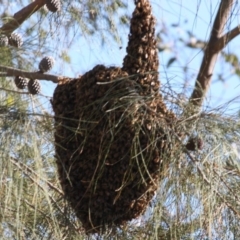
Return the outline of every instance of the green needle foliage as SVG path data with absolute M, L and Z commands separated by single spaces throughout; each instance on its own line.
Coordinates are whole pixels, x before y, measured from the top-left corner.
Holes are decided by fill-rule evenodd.
M 206 239 L 240 239 L 240 172 L 239 143 L 240 129 L 239 112 L 233 111 L 227 115 L 225 109 L 240 105 L 237 98 L 215 109 L 204 102 L 204 109 L 196 113 L 190 108 L 187 100 L 190 94 L 185 84 L 178 85 L 183 97 L 179 97 L 179 93 L 171 83 L 161 85 L 161 93 L 168 107 L 175 113 L 177 118 L 176 125 L 178 130 L 184 133 L 182 139 L 177 133 L 168 131 L 169 139 L 174 139 L 176 146 L 168 160 L 169 166 L 162 174 L 157 192 L 143 216 L 124 225 L 113 227 L 104 233 L 100 234 L 86 235 L 81 223 L 78 219 L 66 200 L 58 178 L 54 145 L 54 117 L 50 102 L 51 98 L 43 93 L 33 97 L 27 90 L 18 90 L 14 84 L 14 76 L 1 69 L 0 74 L 0 228 L 0 239 L 22 239 L 76 240 L 87 239 L 158 239 L 175 240 Z M 104 49 L 108 47 L 108 43 L 122 45 L 127 38 L 129 19 L 128 7 L 134 6 L 134 2 L 109 0 L 103 1 L 91 0 L 73 1 L 67 0 L 61 2 L 61 12 L 49 13 L 46 7 L 42 7 L 15 30 L 23 35 L 23 45 L 19 48 L 8 46 L 0 47 L 1 66 L 12 67 L 31 72 L 36 73 L 40 60 L 45 56 L 53 56 L 57 61 L 55 73 L 62 75 L 61 66 L 71 67 L 71 56 L 69 49 L 75 51 L 79 38 L 98 39 Z M 168 51 L 172 54 L 166 64 L 169 73 L 173 66 L 180 65 L 184 80 L 186 82 L 191 72 L 187 60 L 184 64 L 177 56 L 183 47 L 192 51 L 202 51 L 207 43 L 197 39 L 193 43 L 191 33 L 187 31 L 188 37 L 181 39 L 176 37 L 176 26 L 157 29 L 158 51 L 163 52 Z M 10 1 L 1 0 L 0 21 L 1 26 L 10 21 L 15 13 L 31 2 L 26 0 Z M 239 76 L 239 60 L 237 54 L 224 50 L 219 53 L 221 62 L 235 72 L 235 76 Z M 188 141 L 195 137 L 201 139 L 204 148 L 191 151 L 185 147 Z M 227 23 L 227 29 L 239 9 L 239 5 L 235 1 Z M 225 82 L 229 76 L 217 69 L 221 81 Z M 178 44 L 169 47 L 169 38 L 173 36 Z M 133 105 L 134 98 L 124 98 L 127 106 Z M 121 36 L 119 29 L 124 29 L 127 35 Z M 164 22 L 158 16 L 157 21 L 164 26 Z M 161 2 L 152 1 L 152 6 Z M 74 74 L 82 70 L 74 69 Z M 198 4 L 205 4 L 202 0 Z

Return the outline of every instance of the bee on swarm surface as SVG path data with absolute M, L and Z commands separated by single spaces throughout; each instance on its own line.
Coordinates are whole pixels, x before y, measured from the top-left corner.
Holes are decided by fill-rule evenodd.
M 115 225 L 120 226 L 144 213 L 155 193 L 162 173 L 169 165 L 168 159 L 171 148 L 168 141 L 172 144 L 175 140 L 170 140 L 167 133 L 173 128 L 176 117 L 166 106 L 159 91 L 160 84 L 158 73 L 159 62 L 155 36 L 155 22 L 149 1 L 143 0 L 136 0 L 135 9 L 132 15 L 127 53 L 123 61 L 123 67 L 106 67 L 102 65 L 98 65 L 80 77 L 73 80 L 64 80 L 59 83 L 55 90 L 52 103 L 55 114 L 55 140 L 56 160 L 58 168 L 59 179 L 66 197 L 78 217 L 81 221 L 86 233 L 93 233 L 103 231 Z

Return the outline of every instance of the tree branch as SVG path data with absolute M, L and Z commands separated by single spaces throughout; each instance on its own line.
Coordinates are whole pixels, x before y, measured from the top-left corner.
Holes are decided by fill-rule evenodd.
M 27 92 L 22 92 L 9 89 L 8 89 L 1 87 L 0 86 L 0 90 L 4 90 L 6 92 L 10 92 L 20 94 L 28 94 L 28 95 L 31 93 Z
M 19 76 L 31 79 L 45 80 L 55 82 L 53 83 L 57 83 L 60 81 L 64 79 L 70 79 L 72 78 L 62 76 L 58 76 L 49 74 L 45 74 L 40 72 L 29 72 L 13 68 L 9 67 L 1 66 L 0 64 L 0 76 L 10 77 L 15 76 Z
M 7 23 L 3 25 L 0 29 L 1 32 L 7 35 L 9 35 L 16 29 L 28 18 L 34 13 L 40 9 L 41 7 L 45 5 L 46 1 L 47 0 L 35 0 L 35 1 L 31 3 L 16 13 L 14 15 Z
M 204 98 L 210 85 L 214 69 L 217 59 L 220 50 L 218 44 L 219 39 L 222 38 L 222 34 L 230 12 L 233 4 L 234 0 L 221 0 L 217 14 L 213 25 L 209 41 L 206 47 L 204 55 L 200 69 L 196 81 L 194 90 L 190 98 L 190 102 L 199 107 L 202 105 Z
M 232 40 L 237 36 L 240 34 L 240 25 L 237 26 L 233 29 L 228 32 L 224 35 L 218 40 L 218 51 L 220 51 Z

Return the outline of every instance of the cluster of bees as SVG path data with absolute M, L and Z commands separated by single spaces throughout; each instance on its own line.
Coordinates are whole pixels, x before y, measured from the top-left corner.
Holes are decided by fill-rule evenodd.
M 158 57 L 155 36 L 155 23 L 151 11 L 151 6 L 147 0 L 135 1 L 136 7 L 132 17 L 127 54 L 124 60 L 122 68 L 98 65 L 82 76 L 73 80 L 66 79 L 60 82 L 55 90 L 52 103 L 55 114 L 55 138 L 56 160 L 58 168 L 59 179 L 66 197 L 88 234 L 103 231 L 114 225 L 122 225 L 144 213 L 158 188 L 158 183 L 169 163 L 170 146 L 169 133 L 176 118 L 174 114 L 167 109 L 159 92 L 158 67 Z
M 155 94 L 159 94 L 159 85 L 160 85 L 158 73 L 159 63 L 158 56 L 157 43 L 155 37 L 155 19 L 151 13 L 151 7 L 149 1 L 136 1 L 136 7 L 133 13 L 131 21 L 129 39 L 127 49 L 127 54 L 124 59 L 123 64 L 123 70 L 127 71 L 129 75 L 132 75 L 133 79 L 140 84 L 142 89 L 140 94 L 143 95 Z

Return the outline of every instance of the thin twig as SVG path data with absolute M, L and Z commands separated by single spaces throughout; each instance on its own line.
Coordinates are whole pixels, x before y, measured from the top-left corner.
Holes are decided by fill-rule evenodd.
M 240 199 L 237 197 L 236 193 L 228 184 L 223 178 L 216 170 L 217 169 L 213 169 L 214 173 L 218 176 L 222 183 L 224 184 L 231 194 L 230 195 L 231 197 L 234 196 L 236 202 L 236 199 L 238 204 L 240 203 Z
M 31 169 L 27 166 L 16 159 L 12 158 L 10 158 L 11 162 L 26 174 L 31 181 L 35 184 L 44 192 L 46 192 L 43 186 L 31 176 L 28 173 L 28 172 L 32 174 L 33 174 L 40 179 L 45 181 L 48 186 L 57 192 L 62 196 L 64 196 L 63 195 L 62 191 L 57 188 L 52 184 L 48 181 L 43 179 L 44 178 L 39 178 L 39 176 Z M 64 216 L 65 214 L 61 208 L 53 197 L 54 196 L 49 195 L 50 201 L 55 205 L 59 212 Z M 78 229 L 76 225 L 71 221 L 67 218 L 68 222 L 73 226 L 76 231 L 78 231 Z M 46 216 L 45 214 L 42 215 Z
M 20 94 L 28 94 L 28 95 L 31 93 L 27 92 L 22 92 L 14 90 L 3 88 L 5 87 L 0 87 L 0 90 L 4 90 L 6 92 L 10 92 Z
M 209 186 L 213 188 L 213 190 L 217 196 L 221 199 L 224 204 L 226 204 L 226 206 L 230 209 L 239 217 L 240 215 L 240 213 L 227 201 L 225 199 L 219 191 L 215 188 L 214 188 L 212 183 L 206 176 L 200 167 L 198 163 L 198 160 L 195 160 L 189 152 L 187 149 L 185 152 L 193 163 L 194 163 L 197 168 L 198 172 L 199 172 L 203 179 Z
M 240 25 L 237 26 L 233 29 L 228 32 L 218 40 L 218 45 L 217 43 L 218 49 L 216 50 L 220 51 L 232 40 L 237 36 L 240 34 Z
M 209 185 L 209 186 L 213 188 L 213 190 L 215 193 L 222 201 L 227 206 L 239 217 L 240 217 L 240 212 L 239 212 L 227 201 L 225 199 L 219 191 L 215 188 L 214 188 L 212 183 L 211 180 L 208 179 L 203 171 L 199 165 L 199 161 L 195 159 L 194 158 L 191 154 L 187 149 L 184 149 L 184 153 L 186 154 L 196 167 L 204 182 Z M 175 134 L 174 134 L 178 142 L 180 143 L 182 142 L 180 138 Z M 216 172 L 215 173 L 216 175 Z
M 210 85 L 214 69 L 217 59 L 219 52 L 219 47 L 217 43 L 222 36 L 223 31 L 233 4 L 234 0 L 221 0 L 218 11 L 212 29 L 209 42 L 206 47 L 204 55 L 202 62 L 196 81 L 194 90 L 190 98 L 190 102 L 197 106 L 201 106 L 208 89 Z
M 40 9 L 41 7 L 45 5 L 46 1 L 47 0 L 35 0 L 35 1 L 31 3 L 16 13 L 14 15 L 7 23 L 3 25 L 0 29 L 1 32 L 7 35 L 9 35 L 16 29 L 27 19 L 34 13 Z
M 68 80 L 72 79 L 68 77 L 54 75 L 41 73 L 42 72 L 29 72 L 14 68 L 8 67 L 7 67 L 0 65 L 0 76 L 10 77 L 17 76 L 25 77 L 30 79 L 34 79 L 52 81 L 53 83 L 57 83 L 60 81 L 66 79 L 70 79 Z
M 20 169 L 24 171 L 25 170 L 31 173 L 32 174 L 33 174 L 40 179 L 45 182 L 48 186 L 50 188 L 57 192 L 61 195 L 63 196 L 63 192 L 52 184 L 52 183 L 45 179 L 39 177 L 33 170 L 23 163 L 22 163 L 16 159 L 15 160 L 12 156 L 11 158 L 11 162 Z

